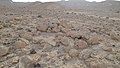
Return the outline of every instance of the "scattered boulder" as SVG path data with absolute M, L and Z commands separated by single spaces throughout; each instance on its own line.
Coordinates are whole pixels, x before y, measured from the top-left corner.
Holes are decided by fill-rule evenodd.
M 110 54 L 107 56 L 106 57 L 107 60 L 114 61 L 115 57 L 114 55 Z
M 89 63 L 89 68 L 107 68 L 103 63 L 98 61 L 99 62 L 95 61 L 93 61 Z
M 68 33 L 67 31 L 67 36 L 69 36 L 75 39 L 75 38 L 82 39 L 84 37 L 84 33 L 79 31 L 69 31 Z
M 75 48 L 78 49 L 84 49 L 88 47 L 88 45 L 86 41 L 82 40 L 78 40 L 76 41 L 75 42 Z
M 87 42 L 92 45 L 96 45 L 100 43 L 101 39 L 99 36 L 95 35 L 95 36 L 90 37 Z
M 36 43 L 46 43 L 52 45 L 52 46 L 56 46 L 56 44 L 55 37 L 53 36 L 46 37 L 42 36 L 35 36 L 37 37 L 33 37 L 33 42 Z
M 25 33 L 21 33 L 20 36 L 20 37 L 28 40 L 32 40 L 33 38 L 33 34 L 30 32 L 23 32 Z
M 12 20 L 18 21 L 21 21 L 25 19 L 21 16 L 22 17 L 16 17 Z
M 64 46 L 68 46 L 70 42 L 69 43 L 69 38 L 67 37 L 61 37 L 60 39 L 60 43 L 64 45 Z
M 69 54 L 71 57 L 75 57 L 78 56 L 78 50 L 74 49 L 70 49 Z
M 18 48 L 25 48 L 28 44 L 29 46 L 29 41 L 25 39 L 23 39 L 16 41 L 14 44 L 14 48 L 20 49 Z
M 120 32 L 118 31 L 111 31 L 110 34 L 111 39 L 115 40 L 116 41 L 120 41 Z
M 32 58 L 29 56 L 24 56 L 20 58 L 19 63 L 19 68 L 35 68 L 33 67 L 33 63 L 34 63 Z
M 6 55 L 8 52 L 9 54 L 9 48 L 4 46 L 0 46 L 0 57 Z
M 47 32 L 48 26 L 48 25 L 41 23 L 37 26 L 37 30 L 43 32 Z
M 54 27 L 54 29 L 53 27 L 51 31 L 56 33 L 61 31 L 60 30 L 58 27 Z
M 98 50 L 97 52 L 96 50 L 92 52 L 90 56 L 91 57 L 101 59 L 105 58 L 108 54 L 107 52 Z
M 88 49 L 86 49 L 82 50 L 79 54 L 79 58 L 81 59 L 85 59 L 89 58 L 91 53 L 92 53 L 92 50 Z

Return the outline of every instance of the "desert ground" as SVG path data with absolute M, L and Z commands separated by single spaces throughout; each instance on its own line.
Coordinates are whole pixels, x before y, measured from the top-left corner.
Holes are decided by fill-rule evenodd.
M 1 0 L 0 3 L 0 68 L 120 68 L 120 2 L 116 1 L 106 1 L 98 3 L 94 2 L 77 1 L 59 2 L 51 2 L 43 3 L 39 2 L 25 3 L 16 3 L 12 2 L 12 3 L 8 0 Z

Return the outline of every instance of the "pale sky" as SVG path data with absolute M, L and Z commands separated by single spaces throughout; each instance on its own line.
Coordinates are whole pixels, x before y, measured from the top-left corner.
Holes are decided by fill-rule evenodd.
M 11 1 L 18 2 L 33 2 L 37 1 L 46 2 L 51 2 L 58 1 L 62 1 L 60 0 L 13 0 Z M 91 2 L 96 1 L 97 2 L 106 1 L 104 0 L 85 0 Z M 67 1 L 69 0 L 65 0 Z M 120 1 L 120 0 L 119 0 L 119 1 Z

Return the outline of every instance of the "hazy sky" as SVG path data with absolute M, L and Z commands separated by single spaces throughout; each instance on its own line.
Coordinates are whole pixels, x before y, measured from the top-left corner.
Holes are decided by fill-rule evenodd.
M 46 2 L 53 1 L 51 2 L 58 1 L 62 1 L 60 0 L 13 0 L 11 1 L 18 2 L 33 2 L 37 1 Z M 94 1 L 99 2 L 104 1 L 106 0 L 87 0 L 85 1 L 90 1 L 90 2 Z M 66 0 L 66 1 L 67 1 L 68 0 Z

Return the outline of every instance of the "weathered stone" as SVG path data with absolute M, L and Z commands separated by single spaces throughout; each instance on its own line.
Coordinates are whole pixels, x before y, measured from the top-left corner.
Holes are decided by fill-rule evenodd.
M 0 46 L 0 57 L 5 55 L 9 52 L 9 48 L 4 46 Z
M 50 52 L 52 50 L 52 46 L 50 44 L 46 43 L 44 43 L 43 51 L 48 52 Z
M 89 68 L 106 68 L 106 67 L 103 63 L 99 62 L 92 61 L 91 63 L 90 61 Z
M 68 46 L 69 44 L 69 38 L 65 37 L 61 37 L 60 41 L 63 45 Z
M 66 20 L 62 20 L 61 22 L 60 20 L 60 25 L 63 27 L 68 29 L 72 28 L 72 25 L 68 23 L 70 22 Z
M 99 36 L 93 36 L 89 38 L 88 43 L 94 45 L 95 45 L 99 44 L 101 40 Z
M 74 57 L 78 56 L 78 50 L 74 49 L 72 49 L 69 51 L 69 55 L 72 57 Z
M 27 32 L 20 34 L 20 37 L 28 40 L 32 40 L 33 38 L 32 33 L 30 32 Z
M 30 57 L 32 57 L 33 61 L 36 62 L 40 60 L 41 60 L 41 55 L 37 53 L 35 54 L 30 54 Z
M 116 59 L 120 61 L 120 53 L 116 55 Z
M 12 60 L 12 64 L 17 64 L 19 61 L 19 57 L 17 56 L 18 57 L 14 57 Z
M 60 29 L 56 27 L 54 27 L 53 29 L 52 27 L 52 32 L 60 32 Z
M 37 26 L 37 30 L 42 32 L 46 32 L 48 28 L 48 26 L 42 23 L 41 23 Z
M 79 40 L 75 42 L 75 48 L 80 49 L 84 49 L 88 47 L 88 46 L 87 42 L 86 42 L 82 40 Z
M 14 43 L 14 47 L 17 48 L 24 48 L 28 45 L 28 41 L 24 39 L 25 40 L 19 40 Z
M 4 28 L 3 27 L 3 25 L 0 25 L 0 29 Z
M 106 57 L 108 54 L 108 53 L 104 51 L 98 51 L 100 50 L 96 51 L 93 51 L 90 56 L 94 58 L 102 59 Z
M 32 58 L 29 56 L 24 56 L 20 58 L 19 63 L 19 68 L 35 68 L 33 67 L 33 63 L 34 63 Z
M 118 31 L 111 31 L 110 34 L 111 39 L 118 41 L 120 41 L 120 32 Z
M 45 43 L 49 44 L 53 46 L 56 46 L 55 37 L 54 36 L 46 37 L 41 36 L 37 36 L 33 38 L 33 42 L 36 43 Z
M 17 21 L 22 21 L 24 19 L 21 17 L 15 17 L 14 20 Z
M 113 48 L 109 47 L 104 46 L 103 48 L 102 46 L 103 50 L 110 52 L 113 50 L 111 49 Z
M 106 57 L 107 60 L 114 61 L 115 57 L 114 55 L 110 54 L 107 56 Z
M 81 40 L 83 36 L 84 38 L 84 33 L 80 31 L 69 31 L 68 33 L 67 31 L 67 36 L 69 36 L 73 38 L 80 38 L 81 36 Z
M 79 58 L 81 59 L 85 59 L 89 58 L 91 53 L 92 53 L 92 50 L 88 49 L 85 49 L 79 53 Z

